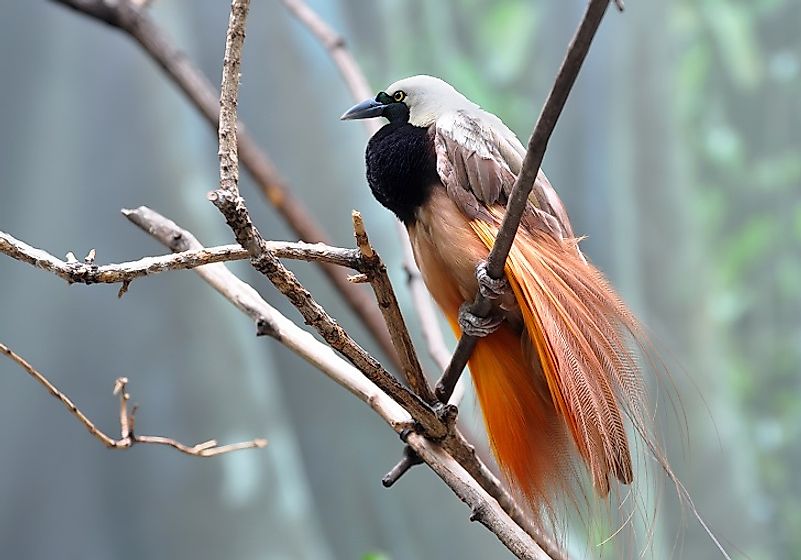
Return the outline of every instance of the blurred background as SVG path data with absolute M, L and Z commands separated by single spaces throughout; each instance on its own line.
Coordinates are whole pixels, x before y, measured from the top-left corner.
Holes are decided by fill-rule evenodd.
M 801 6 L 798 0 L 630 2 L 624 15 L 608 13 L 547 153 L 544 168 L 565 201 L 586 253 L 605 271 L 650 330 L 672 373 L 686 416 L 688 441 L 677 421 L 667 427 L 669 456 L 711 529 L 751 559 L 801 558 L 801 238 Z M 213 437 L 225 442 L 264 436 L 269 448 L 203 460 L 144 445 L 124 453 L 107 451 L 17 366 L 0 359 L 0 540 L 5 558 L 124 559 L 142 558 L 329 559 L 505 558 L 508 554 L 488 531 L 467 522 L 467 510 L 427 468 L 416 468 L 389 491 L 379 481 L 400 455 L 401 443 L 367 407 L 271 340 L 255 338 L 253 325 L 189 271 L 138 280 L 120 301 L 115 286 L 76 286 L 3 256 L 0 260 L 0 339 L 41 369 L 105 430 L 116 431 L 115 377 L 129 376 L 140 432 L 168 435 L 189 443 Z M 165 252 L 119 215 L 119 208 L 147 204 L 176 220 L 208 244 L 229 243 L 231 234 L 204 194 L 217 184 L 216 136 L 159 70 L 125 35 L 50 2 L 4 2 L 0 24 L 0 121 L 0 229 L 59 256 L 96 249 L 100 264 Z M 585 3 L 580 0 L 379 0 L 310 0 L 310 4 L 344 34 L 376 91 L 400 77 L 420 73 L 440 75 L 527 138 Z M 363 179 L 364 128 L 336 120 L 353 102 L 322 47 L 273 0 L 252 3 L 244 58 L 240 115 L 338 245 L 352 246 L 349 214 L 358 208 L 393 274 L 408 319 L 417 325 L 402 283 L 401 256 L 391 216 L 374 202 Z M 152 15 L 216 84 L 219 80 L 229 2 L 157 0 Z M 712 545 L 667 490 L 659 508 L 653 557 L 716 558 Z M 373 351 L 369 339 L 315 268 L 293 263 L 292 268 L 333 315 Z M 244 173 L 242 189 L 260 229 L 274 239 L 290 239 L 288 230 Z M 242 265 L 233 267 L 292 318 L 300 318 L 254 273 Z M 599 554 L 580 537 L 572 551 L 576 558 Z M 481 433 L 474 404 L 463 405 L 466 422 Z M 619 557 L 614 542 L 604 547 L 607 558 Z

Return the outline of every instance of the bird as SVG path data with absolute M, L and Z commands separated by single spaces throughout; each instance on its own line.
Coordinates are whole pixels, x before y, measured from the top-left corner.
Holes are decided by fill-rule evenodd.
M 419 74 L 394 82 L 376 95 L 352 107 L 341 116 L 342 120 L 382 117 L 388 121 L 369 140 L 365 154 L 367 182 L 375 198 L 405 225 L 423 281 L 457 336 L 464 332 L 480 336 L 468 364 L 494 456 L 507 480 L 535 513 L 551 509 L 559 494 L 573 487 L 582 463 L 596 494 L 606 498 L 613 484 L 629 485 L 635 479 L 627 423 L 642 434 L 646 432 L 645 389 L 637 357 L 637 343 L 644 339 L 638 321 L 601 272 L 583 254 L 563 203 L 543 172 L 539 171 L 500 280 L 491 279 L 486 272 L 486 259 L 500 229 L 509 196 L 527 151 L 517 137 L 497 116 L 481 108 L 442 79 Z M 487 319 L 472 315 L 466 302 L 472 302 L 478 291 L 493 300 L 494 310 Z

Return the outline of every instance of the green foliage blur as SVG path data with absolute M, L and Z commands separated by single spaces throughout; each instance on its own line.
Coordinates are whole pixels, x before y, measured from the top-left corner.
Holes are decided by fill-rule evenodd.
M 676 9 L 672 24 L 689 47 L 677 58 L 675 71 L 681 94 L 676 101 L 681 121 L 681 140 L 691 155 L 696 195 L 691 209 L 708 241 L 707 264 L 715 290 L 709 305 L 726 358 L 726 382 L 734 388 L 735 405 L 749 430 L 738 439 L 755 457 L 755 484 L 765 494 L 755 499 L 770 529 L 772 557 L 801 557 L 801 480 L 796 476 L 801 452 L 801 328 L 801 84 L 801 33 L 801 4 L 794 2 L 767 0 L 754 2 L 684 2 Z

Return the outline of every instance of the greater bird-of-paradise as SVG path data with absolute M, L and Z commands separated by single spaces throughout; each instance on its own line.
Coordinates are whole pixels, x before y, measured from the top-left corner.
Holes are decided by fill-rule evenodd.
M 694 507 L 689 494 L 673 473 L 650 431 L 648 406 L 636 351 L 645 341 L 636 319 L 604 277 L 582 254 L 563 204 L 542 171 L 538 175 L 505 266 L 505 280 L 495 281 L 486 274 L 485 261 L 500 229 L 509 195 L 525 157 L 525 147 L 497 116 L 485 111 L 441 79 L 420 75 L 395 82 L 372 98 L 355 105 L 342 116 L 342 120 L 383 117 L 390 121 L 370 138 L 366 152 L 367 179 L 373 195 L 406 225 L 416 261 L 426 285 L 457 335 L 462 331 L 480 336 L 469 364 L 493 452 L 511 485 L 523 496 L 534 514 L 552 513 L 557 494 L 572 495 L 577 476 L 576 457 L 584 464 L 597 494 L 606 498 L 615 481 L 630 485 L 635 476 L 625 418 L 676 487 L 677 492 L 725 558 L 730 557 Z M 487 319 L 472 315 L 463 302 L 472 302 L 478 290 L 495 301 L 497 312 Z

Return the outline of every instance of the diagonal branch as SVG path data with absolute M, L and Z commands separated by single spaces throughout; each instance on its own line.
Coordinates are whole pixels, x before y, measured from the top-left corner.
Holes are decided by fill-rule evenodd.
M 503 278 L 505 264 L 543 159 L 550 138 L 587 54 L 610 0 L 591 0 L 572 40 L 529 140 L 521 170 L 513 186 L 500 230 L 487 260 L 487 272 L 492 279 Z M 463 333 L 448 367 L 437 385 L 437 395 L 443 403 L 448 400 L 474 349 L 478 338 Z M 492 309 L 492 303 L 478 291 L 470 311 L 484 318 Z
M 218 95 L 212 84 L 152 18 L 146 9 L 129 0 L 50 0 L 120 30 L 135 40 L 148 55 L 178 87 L 212 127 L 217 127 L 219 115 Z M 269 202 L 299 238 L 306 241 L 330 243 L 330 237 L 321 227 L 301 201 L 295 196 L 266 153 L 260 148 L 243 123 L 239 122 L 238 129 L 239 159 L 258 185 Z M 335 266 L 322 262 L 318 264 L 330 282 L 361 321 L 387 357 L 399 364 L 381 315 L 367 292 L 352 286 Z
M 129 395 L 125 390 L 128 379 L 119 377 L 115 383 L 114 394 L 120 394 L 120 425 L 121 437 L 117 439 L 111 437 L 101 430 L 74 404 L 72 400 L 55 386 L 42 374 L 23 358 L 5 345 L 0 342 L 0 352 L 16 363 L 41 385 L 55 398 L 61 402 L 67 409 L 87 430 L 94 437 L 108 448 L 117 449 L 127 449 L 138 443 L 147 444 L 166 445 L 186 454 L 201 457 L 209 457 L 243 449 L 258 448 L 265 447 L 267 443 L 265 439 L 258 438 L 253 440 L 221 446 L 213 439 L 193 446 L 188 446 L 173 439 L 161 436 L 138 435 L 134 433 L 134 412 L 128 410 Z
M 397 353 L 402 363 L 403 374 L 413 391 L 429 404 L 433 404 L 436 399 L 426 379 L 418 358 L 392 286 L 385 266 L 377 253 L 370 244 L 360 212 L 354 211 L 352 215 L 354 231 L 361 256 L 364 272 L 372 287 L 380 309 L 383 315 Z

